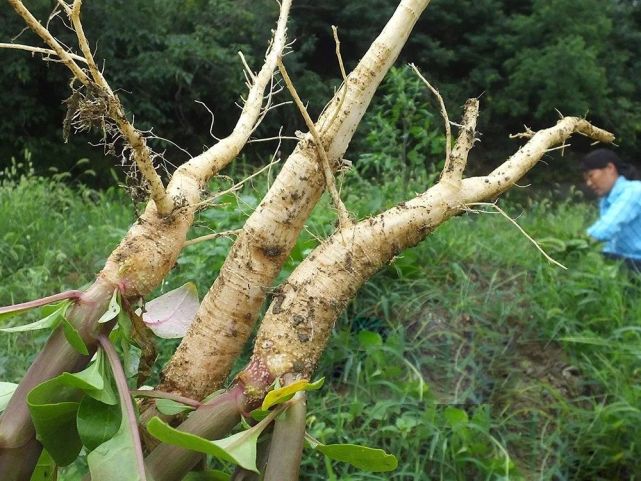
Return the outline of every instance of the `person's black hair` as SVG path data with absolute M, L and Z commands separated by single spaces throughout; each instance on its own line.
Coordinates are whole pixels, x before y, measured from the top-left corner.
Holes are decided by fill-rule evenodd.
M 589 170 L 606 168 L 611 163 L 614 165 L 618 173 L 630 180 L 638 179 L 639 178 L 637 170 L 634 166 L 623 162 L 615 152 L 609 149 L 601 148 L 593 151 L 586 155 L 581 161 L 581 167 L 584 172 Z

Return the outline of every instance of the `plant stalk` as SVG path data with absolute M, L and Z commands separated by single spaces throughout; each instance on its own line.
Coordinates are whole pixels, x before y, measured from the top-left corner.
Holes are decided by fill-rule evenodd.
M 297 481 L 299 477 L 299 470 L 304 444 L 306 409 L 306 399 L 305 392 L 298 392 L 290 402 L 287 410 L 276 419 L 269 452 L 268 460 L 264 477 L 264 481 Z
M 0 419 L 0 471 L 3 481 L 18 481 L 21 477 L 11 477 L 8 473 L 32 472 L 42 447 L 35 439 L 35 432 L 26 400 L 27 396 L 32 389 L 43 382 L 56 376 L 63 372 L 75 372 L 84 368 L 97 348 L 96 337 L 102 329 L 111 329 L 112 323 L 97 325 L 97 321 L 106 309 L 114 289 L 109 283 L 98 280 L 85 292 L 80 297 L 75 305 L 70 308 L 67 318 L 78 330 L 89 351 L 89 356 L 81 355 L 67 342 L 61 327 L 55 330 L 36 359 L 32 364 L 16 390 Z M 22 466 L 18 469 L 10 468 L 15 464 Z
M 106 335 L 102 334 L 98 336 L 98 341 L 107 356 L 117 387 L 123 417 L 126 417 L 129 424 L 132 440 L 136 455 L 136 462 L 139 478 L 146 481 L 144 462 L 140 438 L 135 411 L 127 383 L 127 379 L 119 359 L 118 354 Z
M 73 372 L 84 367 L 95 351 L 97 343 L 96 338 L 97 330 L 105 326 L 96 326 L 96 322 L 105 310 L 113 292 L 114 287 L 97 280 L 86 292 L 81 295 L 77 303 L 69 310 L 68 319 L 79 331 L 89 351 L 89 356 L 85 356 L 76 351 L 65 339 L 62 328 L 58 328 L 49 339 L 40 353 L 27 372 L 10 401 L 0 420 L 0 448 L 11 448 L 18 447 L 28 442 L 34 432 L 26 402 L 26 396 L 37 385 L 65 371 Z
M 245 407 L 244 386 L 239 382 L 232 388 L 205 404 L 195 411 L 180 425 L 178 429 L 209 439 L 219 439 L 225 436 L 240 421 L 240 417 Z M 198 462 L 202 458 L 202 454 L 166 444 L 160 444 L 146 457 L 145 461 L 147 472 L 154 481 L 180 481 Z

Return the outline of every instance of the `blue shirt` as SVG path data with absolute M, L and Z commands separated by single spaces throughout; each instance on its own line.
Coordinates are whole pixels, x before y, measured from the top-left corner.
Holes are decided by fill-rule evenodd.
M 641 260 L 641 181 L 631 181 L 620 175 L 609 193 L 599 200 L 600 219 L 588 228 L 587 233 L 592 237 L 605 243 L 603 250 L 604 252 L 632 259 Z

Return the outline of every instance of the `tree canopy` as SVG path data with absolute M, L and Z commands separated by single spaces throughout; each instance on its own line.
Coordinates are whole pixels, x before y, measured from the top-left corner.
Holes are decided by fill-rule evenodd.
M 536 129 L 550 123 L 557 108 L 563 115 L 585 116 L 616 133 L 624 159 L 636 161 L 636 143 L 641 132 L 641 62 L 637 54 L 641 49 L 641 3 L 615 0 L 584 0 L 580 5 L 570 0 L 458 0 L 433 2 L 421 20 L 397 63 L 415 62 L 442 92 L 448 107 L 457 108 L 470 96 L 482 96 L 484 105 L 478 128 L 490 142 L 482 145 L 475 163 L 481 165 L 513 149 L 504 133 L 521 131 L 523 123 Z M 95 44 L 96 55 L 129 111 L 134 114 L 137 127 L 152 128 L 157 136 L 171 138 L 194 155 L 213 142 L 209 130 L 211 115 L 203 103 L 215 113 L 214 135 L 226 135 L 239 110 L 232 104 L 241 95 L 242 65 L 237 53 L 241 49 L 251 66 L 259 65 L 273 19 L 272 0 L 223 0 L 116 0 L 87 2 L 82 19 Z M 89 136 L 72 136 L 69 146 L 61 143 L 65 105 L 58 100 L 69 96 L 67 72 L 55 64 L 37 61 L 25 52 L 2 50 L 3 68 L 0 72 L 0 101 L 7 114 L 0 119 L 0 166 L 25 148 L 32 151 L 39 164 L 68 170 L 81 157 L 101 158 L 101 150 L 88 146 Z M 297 39 L 294 50 L 285 60 L 303 98 L 309 102 L 310 113 L 317 113 L 340 80 L 330 22 L 338 25 L 343 57 L 348 68 L 352 67 L 395 7 L 396 2 L 387 0 L 345 2 L 300 0 L 293 5 L 289 37 Z M 41 45 L 7 8 L 0 16 L 1 40 Z M 290 135 L 303 124 L 292 106 L 271 113 L 259 132 L 272 132 L 283 124 Z M 41 18 L 47 18 L 57 2 L 34 0 L 29 7 Z M 351 158 L 361 158 L 368 132 L 361 126 Z M 70 34 L 57 15 L 49 20 L 61 39 Z M 263 144 L 247 151 L 249 161 L 273 148 Z M 158 149 L 175 148 L 159 139 Z

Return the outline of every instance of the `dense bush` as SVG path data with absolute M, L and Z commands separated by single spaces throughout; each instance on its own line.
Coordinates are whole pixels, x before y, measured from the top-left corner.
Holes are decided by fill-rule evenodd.
M 469 97 L 482 96 L 481 133 L 496 140 L 481 143 L 477 162 L 490 163 L 513 149 L 504 139 L 526 124 L 536 129 L 556 119 L 555 107 L 565 115 L 587 115 L 597 124 L 616 133 L 624 156 L 636 162 L 636 146 L 641 127 L 641 62 L 637 53 L 641 48 L 641 3 L 616 0 L 584 0 L 579 9 L 573 0 L 458 0 L 433 2 L 424 13 L 398 62 L 416 62 L 444 94 L 448 108 L 454 111 Z M 254 68 L 263 56 L 276 9 L 272 0 L 113 0 L 106 2 L 88 2 L 83 10 L 83 20 L 100 64 L 104 62 L 106 75 L 141 128 L 154 128 L 154 134 L 168 138 L 196 154 L 213 142 L 209 135 L 210 114 L 198 101 L 204 102 L 216 113 L 215 134 L 227 133 L 239 110 L 234 106 L 242 92 L 242 67 L 236 51 L 242 50 Z M 0 73 L 0 104 L 13 115 L 0 117 L 0 164 L 27 146 L 65 171 L 82 157 L 102 158 L 100 151 L 87 147 L 88 137 L 74 137 L 71 144 L 63 147 L 60 143 L 65 106 L 59 101 L 69 96 L 68 74 L 60 65 L 44 63 L 23 52 L 1 50 L 4 68 Z M 344 61 L 351 69 L 397 5 L 396 0 L 356 1 L 349 2 L 300 0 L 294 4 L 289 33 L 297 40 L 285 61 L 313 116 L 319 112 L 340 80 L 333 37 L 328 25 L 338 25 Z M 289 135 L 303 124 L 295 108 L 286 106 L 273 113 L 258 134 L 271 137 L 281 124 Z M 8 7 L 0 16 L 0 41 L 8 42 L 23 30 L 23 23 Z M 56 1 L 38 0 L 28 4 L 42 21 L 46 20 Z M 185 160 L 185 153 L 158 139 L 153 145 L 160 151 L 167 149 L 174 165 Z M 65 41 L 71 33 L 56 19 L 52 21 L 53 31 Z M 40 40 L 26 31 L 16 41 L 40 46 Z M 263 155 L 273 147 L 257 143 L 252 150 Z M 114 163 L 113 159 L 102 159 L 101 169 Z M 110 182 L 110 176 L 100 176 L 96 182 Z

